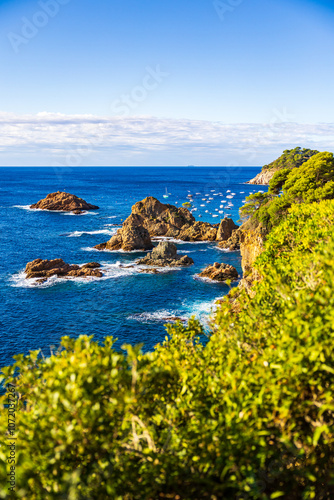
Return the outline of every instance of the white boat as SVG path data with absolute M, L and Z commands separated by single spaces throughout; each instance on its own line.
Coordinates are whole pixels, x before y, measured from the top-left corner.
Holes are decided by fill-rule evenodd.
M 217 214 L 213 214 L 212 217 L 214 217 L 214 218 L 219 216 Z
M 167 189 L 166 187 L 165 194 L 163 196 L 163 198 L 166 198 L 164 199 L 169 198 L 169 194 L 167 190 Z

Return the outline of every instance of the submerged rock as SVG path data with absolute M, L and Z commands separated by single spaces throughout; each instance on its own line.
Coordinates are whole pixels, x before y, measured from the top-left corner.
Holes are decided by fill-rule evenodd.
M 45 282 L 50 276 L 71 277 L 103 277 L 103 273 L 97 269 L 102 266 L 98 263 L 92 262 L 81 266 L 77 265 L 71 265 L 66 263 L 61 259 L 48 260 L 36 259 L 26 265 L 25 271 L 27 279 L 40 278 L 39 282 Z
M 238 279 L 238 271 L 232 266 L 227 264 L 221 263 L 221 264 L 217 262 L 209 266 L 202 271 L 199 276 L 204 278 L 208 278 L 215 281 L 223 281 L 230 280 L 234 281 Z
M 116 250 L 120 249 L 145 250 L 152 248 L 152 244 L 149 242 L 148 237 L 170 237 L 192 242 L 197 241 L 217 241 L 228 238 L 233 230 L 237 227 L 231 219 L 225 219 L 219 224 L 211 224 L 206 222 L 196 221 L 194 217 L 187 208 L 183 207 L 178 208 L 172 205 L 162 203 L 154 197 L 148 197 L 133 206 L 131 215 L 125 221 L 122 228 L 109 242 L 98 245 L 94 248 L 100 249 L 112 249 Z M 134 232 L 136 227 L 140 229 L 140 236 L 137 242 L 137 237 L 131 236 L 129 245 L 125 244 L 126 236 L 130 226 Z M 148 236 L 143 231 L 144 228 L 148 232 Z
M 138 264 L 141 264 L 158 267 L 175 266 L 188 266 L 193 264 L 194 262 L 190 257 L 186 256 L 177 256 L 177 249 L 176 245 L 170 242 L 166 241 L 165 242 L 161 242 L 151 251 L 153 252 L 147 254 L 147 256 L 137 261 Z
M 37 209 L 55 211 L 61 211 L 72 212 L 76 214 L 81 214 L 85 211 L 89 210 L 98 209 L 99 207 L 88 203 L 83 199 L 69 193 L 59 191 L 57 192 L 48 194 L 46 198 L 30 206 L 30 208 Z

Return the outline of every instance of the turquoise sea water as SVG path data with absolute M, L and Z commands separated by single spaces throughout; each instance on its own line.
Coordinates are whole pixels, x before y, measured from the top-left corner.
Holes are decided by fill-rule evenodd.
M 1 292 L 0 315 L 1 338 L 0 355 L 0 367 L 10 363 L 13 355 L 40 348 L 48 356 L 51 346 L 57 347 L 62 336 L 94 335 L 100 341 L 107 335 L 118 337 L 117 347 L 125 343 L 144 343 L 144 349 L 148 350 L 164 339 L 166 332 L 164 326 L 167 316 L 180 316 L 186 318 L 195 315 L 205 321 L 211 311 L 214 300 L 226 294 L 229 289 L 225 284 L 208 282 L 198 279 L 195 275 L 207 265 L 217 261 L 234 265 L 241 274 L 241 262 L 239 252 L 223 252 L 213 243 L 177 243 L 179 253 L 188 254 L 196 263 L 191 267 L 154 274 L 140 274 L 137 267 L 123 267 L 134 263 L 144 253 L 97 252 L 91 247 L 108 240 L 131 211 L 131 205 L 149 195 L 180 207 L 189 194 L 193 195 L 196 219 L 216 223 L 228 212 L 236 223 L 241 202 L 249 193 L 259 190 L 244 183 L 257 174 L 261 168 L 246 167 L 150 168 L 146 167 L 64 168 L 0 168 L 0 223 L 1 235 L 0 288 Z M 81 264 L 95 260 L 102 263 L 106 277 L 102 279 L 53 280 L 37 287 L 24 278 L 23 271 L 27 262 L 37 258 L 47 259 L 60 258 L 71 264 Z M 28 206 L 58 189 L 78 195 L 90 203 L 98 205 L 101 209 L 79 216 L 50 212 L 29 210 Z M 233 205 L 227 210 L 220 208 L 228 203 Z M 168 200 L 163 199 L 166 189 L 169 194 Z

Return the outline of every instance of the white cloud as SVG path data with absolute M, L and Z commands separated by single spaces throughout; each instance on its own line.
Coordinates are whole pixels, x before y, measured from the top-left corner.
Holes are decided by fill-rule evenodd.
M 313 124 L 300 124 L 289 122 L 280 122 L 275 114 L 269 124 L 224 124 L 220 122 L 180 119 L 165 119 L 143 116 L 122 118 L 118 117 L 101 117 L 89 115 L 65 115 L 57 113 L 42 112 L 35 115 L 17 115 L 10 113 L 0 113 L 0 160 L 2 165 L 32 165 L 61 163 L 65 166 L 88 165 L 180 165 L 192 163 L 199 165 L 258 165 L 271 160 L 281 153 L 283 149 L 299 146 L 323 150 L 334 150 L 334 123 Z

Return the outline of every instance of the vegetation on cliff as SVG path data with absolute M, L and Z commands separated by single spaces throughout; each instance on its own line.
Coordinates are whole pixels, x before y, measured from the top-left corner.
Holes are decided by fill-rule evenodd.
M 196 320 L 168 326 L 169 337 L 151 353 L 143 354 L 139 347 L 124 346 L 125 354 L 113 350 L 113 339 L 108 337 L 102 346 L 85 336 L 78 339 L 63 338 L 61 350 L 46 359 L 36 350 L 28 356 L 16 356 L 16 365 L 3 369 L 4 383 L 14 383 L 19 396 L 16 412 L 16 497 L 29 500 L 78 499 L 154 499 L 158 498 L 266 500 L 279 498 L 290 500 L 328 500 L 334 497 L 334 292 L 334 200 L 314 201 L 310 190 L 300 192 L 301 179 L 295 174 L 284 181 L 283 192 L 290 192 L 292 204 L 276 222 L 266 240 L 264 250 L 254 264 L 261 278 L 254 286 L 251 296 L 243 289 L 234 289 L 222 302 L 212 324 L 208 342 L 200 342 L 205 331 Z M 315 156 L 305 170 L 319 198 L 330 189 L 332 156 Z M 3 446 L 0 450 L 0 498 L 8 497 L 6 461 L 8 453 Z M 8 427 L 7 412 L 3 411 L 0 418 L 0 429 L 4 436 Z M 284 194 L 273 198 L 272 203 L 283 198 Z
M 316 154 L 320 152 L 316 150 L 312 150 L 305 148 L 297 147 L 290 150 L 285 150 L 280 157 L 275 160 L 267 165 L 262 166 L 264 170 L 278 170 L 287 168 L 292 169 L 300 166 L 306 161 Z
M 274 174 L 279 171 L 285 169 L 291 170 L 291 169 L 300 167 L 303 163 L 307 161 L 314 155 L 319 152 L 316 150 L 312 150 L 304 148 L 297 147 L 290 150 L 285 150 L 280 157 L 275 160 L 269 164 L 263 166 L 261 172 L 253 179 L 248 182 L 251 184 L 269 184 Z
M 261 225 L 267 233 L 287 216 L 288 210 L 293 204 L 308 203 L 321 200 L 334 198 L 334 164 L 333 153 L 324 152 L 314 155 L 300 167 L 291 169 L 285 168 L 275 173 L 269 184 L 269 189 L 268 193 L 256 193 L 248 197 L 245 204 L 240 211 L 242 220 L 249 220 L 248 225 L 254 227 Z

